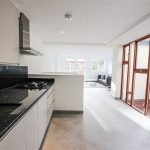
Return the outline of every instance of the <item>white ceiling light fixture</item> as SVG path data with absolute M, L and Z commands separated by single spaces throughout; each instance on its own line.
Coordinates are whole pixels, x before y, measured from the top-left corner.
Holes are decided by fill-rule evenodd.
M 60 30 L 60 34 L 64 34 L 64 31 L 62 30 Z
M 105 41 L 103 41 L 102 44 L 105 45 L 108 43 Z
M 70 13 L 66 13 L 65 15 L 65 19 L 68 21 L 71 21 L 72 19 L 72 15 Z

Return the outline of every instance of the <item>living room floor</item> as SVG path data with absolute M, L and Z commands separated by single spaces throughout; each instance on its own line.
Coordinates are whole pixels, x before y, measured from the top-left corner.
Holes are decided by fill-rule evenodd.
M 84 97 L 84 115 L 54 115 L 44 142 L 42 150 L 150 150 L 150 119 L 144 116 L 126 104 L 118 100 L 113 99 L 110 95 L 110 91 L 105 88 L 85 88 Z
M 84 82 L 84 88 L 108 88 L 106 86 L 100 83 L 96 82 Z

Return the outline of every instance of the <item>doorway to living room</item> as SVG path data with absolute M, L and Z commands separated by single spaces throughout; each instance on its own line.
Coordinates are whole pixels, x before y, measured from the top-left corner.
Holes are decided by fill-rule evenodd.
M 111 80 L 112 66 L 112 62 L 111 62 L 106 59 L 94 58 L 96 59 L 91 59 L 91 60 L 89 59 L 87 64 L 86 67 L 85 82 L 84 86 L 86 87 L 84 88 L 109 88 L 110 90 L 111 86 Z

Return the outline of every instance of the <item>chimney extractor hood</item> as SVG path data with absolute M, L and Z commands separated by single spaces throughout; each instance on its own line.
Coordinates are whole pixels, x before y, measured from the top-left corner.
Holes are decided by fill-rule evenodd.
M 30 27 L 28 18 L 22 13 L 20 13 L 19 24 L 19 43 L 20 53 L 30 55 L 42 56 L 43 55 L 42 53 L 37 51 L 30 47 Z

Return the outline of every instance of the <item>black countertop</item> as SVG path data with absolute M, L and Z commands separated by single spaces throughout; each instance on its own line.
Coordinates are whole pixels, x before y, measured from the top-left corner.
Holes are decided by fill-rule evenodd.
M 54 82 L 53 80 L 52 82 L 43 89 L 39 90 L 40 89 L 29 90 L 31 89 L 20 89 L 19 86 L 14 87 L 9 89 L 7 89 L 0 91 L 0 140 L 2 140 L 2 139 L 6 134 L 18 121 L 22 116 L 26 114 L 30 107 L 32 107 L 37 100 L 49 89 Z

